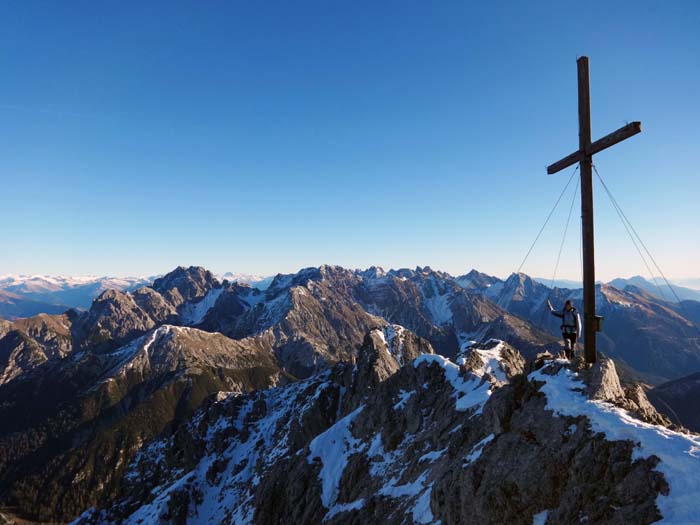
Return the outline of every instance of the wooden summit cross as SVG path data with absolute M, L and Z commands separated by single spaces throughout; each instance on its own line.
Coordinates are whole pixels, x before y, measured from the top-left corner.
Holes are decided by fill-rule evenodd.
M 595 276 L 593 199 L 592 176 L 592 156 L 597 153 L 641 132 L 641 122 L 633 122 L 592 143 L 591 138 L 589 80 L 589 72 L 588 57 L 584 56 L 577 59 L 578 77 L 579 150 L 547 167 L 547 174 L 553 174 L 578 162 L 580 163 L 581 188 L 581 202 L 583 261 L 584 350 L 586 361 L 593 364 L 596 360 L 596 333 L 598 326 L 595 311 Z

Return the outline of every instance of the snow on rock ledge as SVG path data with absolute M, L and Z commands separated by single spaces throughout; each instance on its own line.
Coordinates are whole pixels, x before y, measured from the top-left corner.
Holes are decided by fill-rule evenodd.
M 479 414 L 494 389 L 508 383 L 510 377 L 523 371 L 524 361 L 518 353 L 502 341 L 491 340 L 492 346 L 485 348 L 473 348 L 467 352 L 468 357 L 460 356 L 456 364 L 448 359 L 439 355 L 424 355 L 417 358 L 412 362 L 415 369 L 426 363 L 429 366 L 436 364 L 442 368 L 446 379 L 452 386 L 455 391 L 456 409 L 460 411 L 474 410 L 474 414 Z
M 309 445 L 310 453 L 307 459 L 311 463 L 317 458 L 321 460 L 322 466 L 320 474 L 322 485 L 322 494 L 321 499 L 324 506 L 329 509 L 337 498 L 341 476 L 347 464 L 349 455 L 355 453 L 362 443 L 351 434 L 350 427 L 353 421 L 365 406 L 361 406 L 340 420 L 324 432 L 315 437 Z
M 662 523 L 675 524 L 698 523 L 698 502 L 700 498 L 700 436 L 673 431 L 665 427 L 642 422 L 625 410 L 605 401 L 588 399 L 584 394 L 586 386 L 577 373 L 564 367 L 553 373 L 551 366 L 531 373 L 530 378 L 544 383 L 539 390 L 547 396 L 546 408 L 564 416 L 587 416 L 594 431 L 603 433 L 609 441 L 628 440 L 635 444 L 633 460 L 655 455 L 661 460 L 656 468 L 663 473 L 670 488 L 668 495 L 658 495 L 657 504 L 663 517 Z

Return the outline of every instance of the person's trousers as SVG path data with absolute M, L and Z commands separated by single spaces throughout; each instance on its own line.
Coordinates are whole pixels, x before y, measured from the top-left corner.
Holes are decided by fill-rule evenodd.
M 564 341 L 565 347 L 565 354 L 570 360 L 574 355 L 574 351 L 577 340 L 577 333 L 562 333 Z

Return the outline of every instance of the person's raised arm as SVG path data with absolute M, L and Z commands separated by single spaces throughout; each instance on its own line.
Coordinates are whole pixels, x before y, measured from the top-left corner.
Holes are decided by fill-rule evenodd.
M 563 318 L 563 314 L 559 312 L 556 311 L 553 307 L 550 300 L 548 298 L 546 304 L 551 314 L 557 317 L 562 318 Z

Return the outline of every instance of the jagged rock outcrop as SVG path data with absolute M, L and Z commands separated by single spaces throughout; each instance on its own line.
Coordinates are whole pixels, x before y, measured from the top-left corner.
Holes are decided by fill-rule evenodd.
M 0 318 L 0 338 L 4 336 L 10 329 L 12 323 L 10 321 Z
M 455 280 L 460 286 L 468 290 L 475 291 L 482 291 L 492 286 L 501 282 L 499 278 L 480 272 L 473 268 L 471 271 L 464 275 L 456 277 Z
M 72 319 L 69 315 L 50 316 L 45 314 L 41 314 L 36 317 L 18 320 L 13 323 L 6 323 L 0 327 L 0 385 L 8 382 L 26 372 L 48 361 L 59 360 L 72 351 L 71 329 Z
M 598 360 L 596 364 L 584 370 L 588 387 L 588 397 L 594 400 L 607 401 L 616 404 L 620 403 L 624 400 L 626 396 L 618 377 L 614 362 L 609 359 L 602 358 Z
M 625 402 L 624 407 L 636 414 L 639 418 L 652 424 L 671 427 L 673 423 L 671 419 L 662 412 L 656 409 L 649 399 L 644 389 L 640 383 L 624 386 L 625 396 Z
M 546 522 L 551 525 L 569 523 L 652 523 L 663 517 L 678 522 L 692 510 L 686 503 L 699 493 L 697 472 L 688 481 L 683 478 L 700 459 L 689 453 L 700 443 L 700 438 L 628 420 L 627 412 L 603 400 L 589 400 L 584 391 L 617 393 L 612 367 L 604 367 L 599 376 L 613 385 L 588 387 L 578 371 L 552 360 L 525 376 L 524 363 L 514 350 L 496 341 L 465 353 L 461 366 L 435 354 L 424 354 L 400 367 L 382 329 L 370 331 L 355 364 L 337 364 L 333 369 L 288 386 L 248 395 L 223 395 L 213 399 L 171 438 L 151 443 L 128 468 L 119 500 L 108 508 L 86 512 L 76 523 L 296 523 L 305 524 L 420 523 L 465 524 Z
M 171 304 L 176 308 L 188 301 L 194 301 L 203 297 L 212 289 L 220 287 L 220 283 L 211 272 L 201 267 L 192 266 L 188 268 L 181 266 L 173 271 L 162 277 L 155 280 L 151 287 L 162 295 Z
M 179 268 L 154 281 L 152 287 L 142 287 L 130 293 L 117 290 L 107 290 L 94 300 L 89 311 L 75 323 L 73 335 L 77 347 L 94 351 L 110 351 L 159 325 L 169 323 L 191 325 L 193 316 L 199 315 L 197 310 L 207 305 L 200 304 L 213 291 L 222 287 L 211 272 L 199 267 Z
M 31 318 L 21 319 L 11 323 L 4 320 L 0 332 L 0 384 L 5 383 L 46 362 L 63 358 L 75 349 L 86 350 L 93 352 L 108 352 L 142 335 L 152 328 L 164 324 L 187 324 L 175 306 L 153 288 L 143 287 L 131 293 L 112 289 L 104 291 L 93 302 L 89 312 L 79 313 L 71 309 L 63 315 L 51 315 L 41 314 Z M 210 274 L 201 268 L 191 268 L 187 270 L 179 269 L 163 278 L 159 283 L 160 289 L 167 291 L 171 285 L 175 297 L 183 297 L 176 286 L 180 287 L 188 297 L 197 295 L 212 279 Z M 180 303 L 184 311 L 196 310 L 194 303 Z M 189 284 L 189 276 L 193 284 Z
M 277 275 L 265 292 L 245 287 L 226 287 L 197 326 L 210 331 L 216 330 L 235 338 L 260 335 L 275 348 L 282 365 L 295 376 L 305 377 L 338 361 L 350 359 L 370 328 L 388 322 L 403 326 L 428 340 L 439 353 L 453 357 L 462 346 L 473 340 L 486 340 L 492 336 L 507 339 L 530 353 L 553 339 L 515 316 L 506 312 L 478 294 L 470 294 L 455 283 L 449 275 L 426 268 L 385 272 L 376 266 L 365 271 L 352 271 L 333 266 L 305 269 L 294 275 Z
M 115 290 L 107 290 L 94 300 L 90 310 L 79 321 L 74 324 L 73 331 L 77 346 L 82 349 L 89 348 L 96 352 L 113 350 L 122 344 L 140 336 L 155 326 L 155 322 L 137 303 L 131 294 Z
M 157 324 L 175 324 L 178 320 L 178 312 L 174 305 L 167 301 L 162 295 L 152 288 L 148 287 L 142 287 L 132 292 L 132 296 L 136 304 Z

